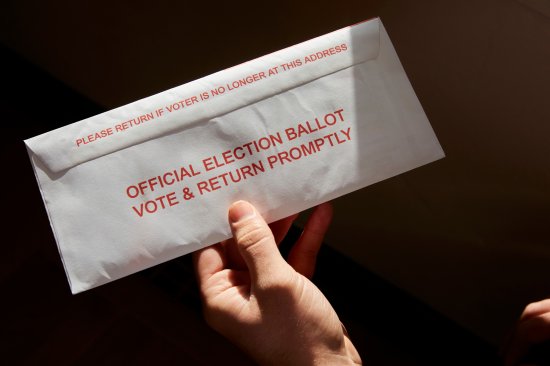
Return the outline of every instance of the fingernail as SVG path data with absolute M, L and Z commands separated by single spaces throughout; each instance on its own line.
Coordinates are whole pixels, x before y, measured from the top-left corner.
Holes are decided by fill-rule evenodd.
M 234 223 L 251 218 L 255 216 L 255 210 L 253 206 L 249 203 L 245 201 L 237 201 L 230 206 L 228 215 L 230 223 Z

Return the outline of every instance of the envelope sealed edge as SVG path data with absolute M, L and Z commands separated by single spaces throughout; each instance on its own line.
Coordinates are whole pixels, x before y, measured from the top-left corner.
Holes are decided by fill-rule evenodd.
M 63 171 L 79 164 L 148 140 L 200 124 L 216 116 L 221 115 L 257 102 L 268 97 L 291 89 L 319 78 L 363 62 L 374 59 L 378 56 L 380 44 L 380 18 L 374 19 L 353 25 L 272 53 L 126 105 L 40 135 L 24 141 L 29 149 L 42 161 L 50 174 Z M 274 77 L 262 79 L 257 82 L 202 101 L 197 97 L 200 93 L 213 90 L 237 80 L 266 71 L 266 65 L 279 65 L 293 60 L 343 43 L 347 44 L 348 51 L 332 55 L 329 61 L 316 62 L 286 71 Z M 189 105 L 174 113 L 154 117 L 155 110 L 180 101 L 188 101 Z M 153 119 L 155 123 L 140 123 L 123 133 L 115 132 L 122 122 L 139 121 L 145 122 Z M 107 135 L 85 145 L 78 145 L 78 137 L 94 135 Z M 193 97 L 198 101 L 194 104 Z

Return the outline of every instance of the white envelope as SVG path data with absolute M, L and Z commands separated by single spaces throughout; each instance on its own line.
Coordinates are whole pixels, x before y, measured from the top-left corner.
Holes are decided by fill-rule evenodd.
M 232 202 L 241 199 L 253 202 L 269 222 L 276 220 L 443 157 L 444 153 L 408 80 L 390 40 L 379 19 L 372 19 L 302 43 L 30 139 L 26 143 L 72 292 L 77 293 L 114 280 L 228 238 L 227 208 Z

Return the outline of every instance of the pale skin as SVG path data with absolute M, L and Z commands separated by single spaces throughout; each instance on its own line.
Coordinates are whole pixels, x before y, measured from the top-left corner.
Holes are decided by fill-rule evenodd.
M 204 315 L 209 325 L 243 350 L 261 365 L 360 365 L 361 360 L 330 303 L 321 292 L 310 280 L 315 268 L 316 256 L 332 217 L 332 207 L 328 204 L 319 205 L 313 212 L 305 227 L 302 235 L 291 250 L 287 262 L 281 255 L 277 246 L 287 232 L 295 216 L 268 225 L 254 207 L 248 202 L 238 201 L 229 208 L 228 218 L 234 238 L 194 253 L 194 259 L 197 276 L 203 301 Z
M 533 348 L 539 345 L 546 344 L 550 347 L 550 298 L 529 304 L 524 310 L 516 327 L 502 351 L 506 366 L 525 365 L 522 361 L 530 352 Z M 544 361 L 550 362 L 549 359 Z
M 361 359 L 329 302 L 315 285 L 310 281 L 315 269 L 316 257 L 332 217 L 332 207 L 328 204 L 319 205 L 313 212 L 305 227 L 302 235 L 290 252 L 288 262 L 283 259 L 277 246 L 287 233 L 296 215 L 268 225 L 252 205 L 243 201 L 238 201 L 229 208 L 228 218 L 234 238 L 196 252 L 193 258 L 203 302 L 204 315 L 209 325 L 238 346 L 261 365 L 361 365 Z M 502 353 L 506 366 L 523 365 L 522 361 L 535 346 L 550 343 L 550 299 L 528 304 Z

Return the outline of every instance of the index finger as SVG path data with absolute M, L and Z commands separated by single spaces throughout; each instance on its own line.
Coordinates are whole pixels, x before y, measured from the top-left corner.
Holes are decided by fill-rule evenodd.
M 225 263 L 226 263 L 224 251 L 220 243 L 218 243 L 197 251 L 193 253 L 193 260 L 196 274 L 200 285 L 214 274 L 222 270 L 226 267 Z

